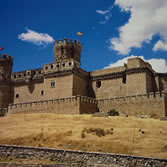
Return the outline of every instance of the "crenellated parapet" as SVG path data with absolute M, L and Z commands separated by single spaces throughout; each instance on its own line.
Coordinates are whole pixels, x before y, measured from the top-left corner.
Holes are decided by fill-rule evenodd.
M 75 68 L 79 68 L 79 63 L 77 61 L 73 60 L 69 60 L 64 62 L 51 63 L 43 65 L 43 71 L 45 75 L 49 74 L 50 73 L 55 73 L 63 71 L 67 71 L 72 70 Z
M 29 112 L 33 113 L 33 111 L 38 112 L 50 112 L 58 114 L 81 114 L 95 113 L 97 108 L 97 101 L 96 99 L 82 96 L 73 96 L 69 97 L 61 98 L 45 100 L 36 101 L 21 103 L 10 104 L 9 107 L 9 112 L 10 114 L 14 113 Z
M 71 60 L 75 60 L 80 63 L 80 59 L 81 49 L 82 45 L 76 40 L 72 41 L 70 38 L 69 42 L 65 37 L 64 41 L 60 40 L 58 41 L 56 40 L 54 44 L 53 50 L 54 56 L 54 62 L 57 63 Z
M 1 55 L 3 56 L 0 55 L 0 82 L 7 81 L 5 80 L 10 80 L 11 72 L 12 72 L 13 58 L 12 56 L 8 56 L 5 54 Z
M 28 83 L 34 81 L 43 80 L 43 69 L 41 68 L 37 69 L 24 71 L 18 72 L 16 72 L 12 73 L 11 78 L 14 84 L 15 83 L 20 82 L 24 82 Z

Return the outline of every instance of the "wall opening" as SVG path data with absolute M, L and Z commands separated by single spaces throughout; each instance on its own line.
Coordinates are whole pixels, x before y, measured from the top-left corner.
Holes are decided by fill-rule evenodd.
M 96 83 L 96 87 L 99 88 L 101 87 L 101 81 L 97 81 Z
M 55 81 L 51 81 L 50 83 L 50 87 L 53 88 L 55 87 Z
M 16 98 L 19 98 L 19 94 L 16 94 Z
M 126 84 L 126 75 L 124 75 L 122 79 L 122 83 Z
M 43 91 L 42 89 L 40 93 L 42 97 L 44 94 L 44 90 Z

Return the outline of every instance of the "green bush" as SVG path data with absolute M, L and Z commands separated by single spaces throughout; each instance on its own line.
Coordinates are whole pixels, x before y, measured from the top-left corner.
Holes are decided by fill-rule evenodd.
M 108 111 L 107 114 L 109 116 L 119 116 L 119 112 L 116 111 L 112 109 L 113 110 Z

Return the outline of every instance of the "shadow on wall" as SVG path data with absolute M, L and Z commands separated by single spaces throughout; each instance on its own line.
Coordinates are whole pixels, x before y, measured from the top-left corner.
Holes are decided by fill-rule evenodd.
M 90 80 L 89 84 L 88 95 L 88 97 L 95 98 L 96 98 L 96 96 L 95 91 L 94 91 L 92 86 L 92 82 Z

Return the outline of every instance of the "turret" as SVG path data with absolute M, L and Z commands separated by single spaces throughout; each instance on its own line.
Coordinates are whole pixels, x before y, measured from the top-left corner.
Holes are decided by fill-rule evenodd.
M 4 114 L 7 112 L 8 108 L 8 103 L 9 105 L 11 98 L 10 100 L 11 94 L 11 74 L 12 70 L 13 58 L 10 56 L 6 56 L 4 53 L 1 57 L 0 55 L 0 116 L 6 115 Z
M 74 60 L 79 64 L 80 64 L 80 60 L 81 48 L 81 44 L 76 40 L 75 40 L 72 42 L 71 38 L 68 42 L 66 38 L 65 37 L 64 41 L 60 40 L 58 41 L 56 40 L 54 44 L 53 50 L 54 56 L 54 62 L 56 63 L 60 63 L 65 62 L 70 60 Z

